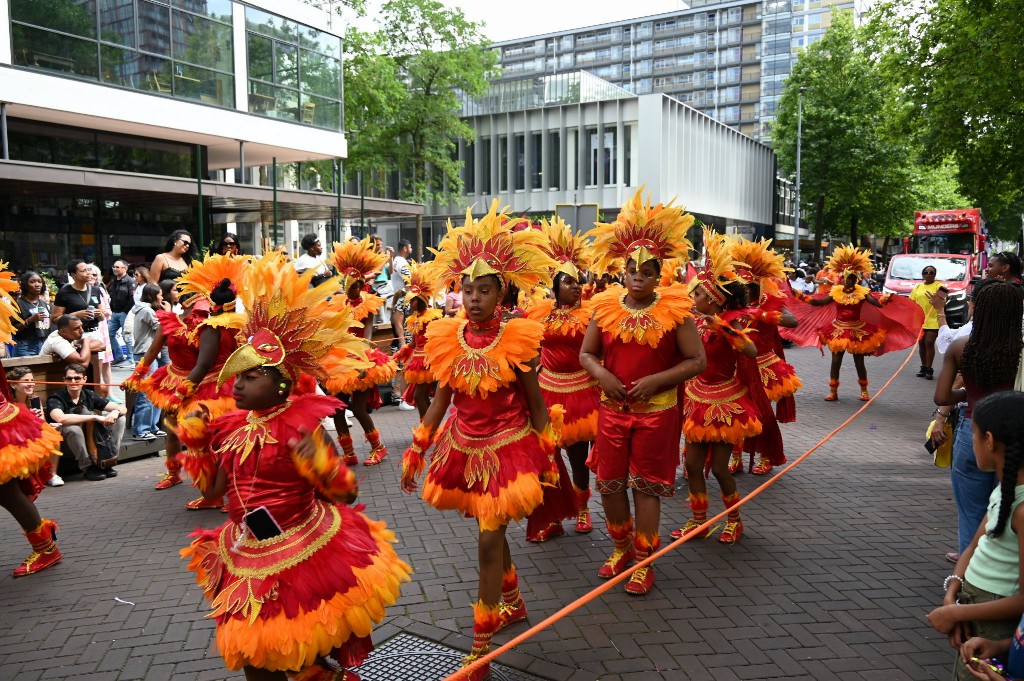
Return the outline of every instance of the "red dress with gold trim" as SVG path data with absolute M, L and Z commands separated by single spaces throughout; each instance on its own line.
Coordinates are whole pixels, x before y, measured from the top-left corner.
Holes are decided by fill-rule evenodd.
M 198 345 L 189 339 L 189 332 L 203 320 L 194 310 L 183 322 L 175 313 L 160 309 L 155 314 L 164 336 L 170 360 L 170 364 L 159 367 L 151 374 L 140 382 L 140 388 L 157 408 L 167 411 L 175 411 L 178 407 L 177 389 L 187 378 L 197 361 L 199 352 Z
M 38 417 L 25 406 L 8 401 L 9 387 L 3 371 L 0 366 L 0 485 L 16 479 L 21 490 L 30 500 L 34 500 L 50 478 L 52 473 L 50 462 L 51 455 L 60 453 L 61 435 L 51 426 Z
M 378 385 L 392 381 L 397 370 L 397 364 L 393 359 L 376 347 L 372 347 L 367 354 L 367 359 L 375 365 L 363 371 L 353 371 L 327 381 L 324 389 L 334 394 L 350 395 L 357 392 L 371 392 L 367 399 L 367 406 L 375 409 L 382 405 Z M 363 328 L 353 328 L 352 334 L 362 338 L 365 326 L 373 323 L 373 316 L 385 302 L 381 297 L 361 291 L 359 299 L 346 298 L 346 302 L 352 309 L 353 316 L 364 324 Z
M 734 444 L 762 433 L 762 424 L 758 416 L 759 412 L 748 388 L 737 377 L 740 354 L 730 344 L 729 340 L 722 334 L 712 331 L 704 318 L 697 319 L 697 327 L 704 345 L 707 362 L 706 369 L 688 381 L 685 388 L 683 433 L 687 442 L 725 442 Z M 727 324 L 746 315 L 745 310 L 724 312 L 719 318 Z
M 433 383 L 435 379 L 427 364 L 426 357 L 426 328 L 431 322 L 443 317 L 443 310 L 432 308 L 423 312 L 410 315 L 406 320 L 406 328 L 412 335 L 412 342 L 408 344 L 394 356 L 395 360 L 405 362 L 403 373 L 404 379 L 408 387 L 404 392 L 402 397 L 405 402 L 412 404 L 414 401 L 413 394 L 416 385 Z
M 497 317 L 478 332 L 469 331 L 469 320 L 441 319 L 432 322 L 427 331 L 426 351 L 429 365 L 441 385 L 453 388 L 453 411 L 439 429 L 421 495 L 430 505 L 440 510 L 455 510 L 477 519 L 482 530 L 491 530 L 529 515 L 544 500 L 544 483 L 556 483 L 557 473 L 554 448 L 542 443 L 531 422 L 526 399 L 515 373 L 515 369 L 528 370 L 528 362 L 539 355 L 544 326 L 527 319 L 513 319 L 503 323 Z M 566 499 L 564 518 L 577 513 L 572 500 Z
M 539 382 L 543 397 L 547 406 L 560 405 L 565 409 L 564 422 L 556 444 L 562 449 L 580 442 L 594 441 L 597 433 L 598 408 L 601 394 L 599 384 L 580 364 L 579 355 L 591 314 L 590 304 L 579 305 L 573 308 L 557 307 L 551 299 L 539 302 L 528 310 L 527 317 L 544 324 L 544 334 L 541 347 Z
M 193 543 L 181 552 L 213 608 L 209 616 L 217 622 L 216 642 L 228 668 L 236 670 L 248 665 L 263 669 L 299 671 L 314 664 L 318 656 L 330 656 L 347 668 L 360 664 L 373 648 L 370 636 L 374 622 L 383 620 L 385 608 L 397 600 L 400 582 L 407 581 L 411 570 L 392 549 L 395 538 L 382 522 L 375 521 L 340 501 L 355 490 L 355 477 L 334 452 L 324 453 L 330 467 L 329 474 L 317 476 L 285 444 L 319 428 L 321 419 L 336 412 L 341 403 L 331 396 L 308 395 L 291 398 L 284 406 L 265 412 L 232 411 L 208 427 L 208 440 L 229 478 L 228 503 L 229 521 L 217 529 L 197 529 Z M 264 505 L 283 530 L 283 534 L 259 542 L 243 531 L 244 513 Z

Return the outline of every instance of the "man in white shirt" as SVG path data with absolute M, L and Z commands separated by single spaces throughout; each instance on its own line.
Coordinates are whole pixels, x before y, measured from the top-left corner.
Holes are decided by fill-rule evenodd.
M 66 314 L 57 319 L 56 328 L 46 339 L 40 349 L 40 356 L 55 355 L 70 363 L 88 366 L 93 354 L 104 350 L 105 346 L 102 341 L 95 339 L 84 339 L 83 323 L 81 319 L 70 314 Z
M 398 242 L 397 250 L 392 261 L 391 284 L 394 291 L 394 306 L 391 321 L 394 332 L 399 343 L 399 348 L 404 347 L 405 343 L 404 319 L 409 311 L 404 301 L 405 277 L 409 276 L 410 272 L 408 258 L 412 250 L 411 243 L 407 240 L 403 239 Z
M 297 272 L 301 274 L 311 269 L 315 270 L 317 277 L 324 276 L 329 274 L 329 270 L 321 258 L 323 251 L 321 243 L 316 234 L 311 233 L 303 236 L 300 244 L 305 253 L 294 260 L 293 264 Z

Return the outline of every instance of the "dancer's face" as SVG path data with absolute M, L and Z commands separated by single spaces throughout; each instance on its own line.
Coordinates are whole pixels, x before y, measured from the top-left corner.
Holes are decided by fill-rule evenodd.
M 493 275 L 488 275 L 472 280 L 466 275 L 462 281 L 462 291 L 463 303 L 468 319 L 476 323 L 481 323 L 491 319 L 500 300 L 502 291 L 499 285 L 497 277 Z
M 634 260 L 629 260 L 627 264 L 625 281 L 628 294 L 634 300 L 641 301 L 650 298 L 654 293 L 660 278 L 658 268 L 654 261 L 646 261 L 638 268 Z
M 558 304 L 572 306 L 579 302 L 582 294 L 582 288 L 580 282 L 571 276 L 566 275 L 560 278 L 559 289 L 556 294 Z
M 283 404 L 287 398 L 289 389 L 280 387 L 283 381 L 279 372 L 272 368 L 260 367 L 240 373 L 237 377 L 233 389 L 233 396 L 239 409 L 252 410 L 266 410 Z
M 693 290 L 691 294 L 694 309 L 703 314 L 714 314 L 718 311 L 712 299 L 707 293 L 702 286 L 698 285 Z

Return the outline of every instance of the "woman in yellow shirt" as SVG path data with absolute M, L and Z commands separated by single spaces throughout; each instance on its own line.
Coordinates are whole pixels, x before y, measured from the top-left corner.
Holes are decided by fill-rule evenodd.
M 936 280 L 937 269 L 929 264 L 922 271 L 923 282 L 916 285 L 910 294 L 910 298 L 922 308 L 925 314 L 925 319 L 922 329 L 922 335 L 918 343 L 921 362 L 921 367 L 916 376 L 925 378 L 929 380 L 933 380 L 933 370 L 932 366 L 935 354 L 935 347 L 939 326 L 937 312 L 930 299 L 942 286 L 942 282 Z

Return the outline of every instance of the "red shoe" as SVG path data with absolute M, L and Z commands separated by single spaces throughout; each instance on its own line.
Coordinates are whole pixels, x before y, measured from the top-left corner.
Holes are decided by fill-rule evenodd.
M 699 521 L 695 519 L 690 519 L 681 529 L 672 530 L 669 536 L 677 540 L 689 532 L 701 526 L 706 521 Z M 711 536 L 713 528 L 709 526 L 703 533 L 696 535 L 696 538 L 706 538 Z
M 648 593 L 653 587 L 655 580 L 654 569 L 648 566 L 639 568 L 633 572 L 630 579 L 625 586 L 626 593 L 633 595 L 643 595 Z
M 502 602 L 499 607 L 500 623 L 497 632 L 509 625 L 518 622 L 523 621 L 527 619 L 527 610 L 524 599 L 520 597 L 515 603 L 511 604 Z
M 735 474 L 743 472 L 743 462 L 742 453 L 733 452 L 730 458 L 729 465 L 729 473 Z
M 216 509 L 221 509 L 223 506 L 223 499 L 208 500 L 203 497 L 201 497 L 185 503 L 185 508 L 189 510 Z
M 370 455 L 363 463 L 364 466 L 371 466 L 379 464 L 388 454 L 387 448 L 383 444 L 378 448 L 372 449 Z
M 62 560 L 62 556 L 55 542 L 57 525 L 54 521 L 43 518 L 37 530 L 25 533 L 33 552 L 11 573 L 14 578 L 18 578 L 39 572 L 55 565 Z
M 768 475 L 773 469 L 773 464 L 765 457 L 759 454 L 758 459 L 751 472 L 756 475 Z
M 359 461 L 356 454 L 352 453 L 353 454 L 343 454 L 343 462 L 348 466 L 353 466 L 358 465 Z
M 558 536 L 564 535 L 565 531 L 560 522 L 553 522 L 535 533 L 526 536 L 526 540 L 535 543 L 541 543 Z
M 615 549 L 609 558 L 599 570 L 598 573 L 599 578 L 608 579 L 617 575 L 623 571 L 627 565 L 635 559 L 635 550 L 631 547 L 626 550 Z
M 578 513 L 577 521 L 574 529 L 576 533 L 580 533 L 584 534 L 589 533 L 593 530 L 593 525 L 590 516 L 589 507 L 585 506 Z
M 719 536 L 718 540 L 722 543 L 727 544 L 733 544 L 739 541 L 743 533 L 743 524 L 741 520 L 727 522 L 723 531 Z
M 179 474 L 169 472 L 164 474 L 159 482 L 155 486 L 155 490 L 163 490 L 182 483 L 182 479 Z

